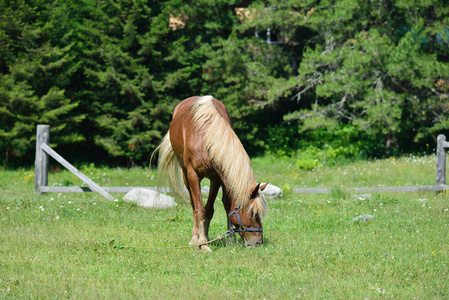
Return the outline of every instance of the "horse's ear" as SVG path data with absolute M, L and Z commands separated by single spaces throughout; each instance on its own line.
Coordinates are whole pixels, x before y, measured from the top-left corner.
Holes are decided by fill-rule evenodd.
M 260 183 L 258 184 L 253 188 L 251 190 L 250 194 L 250 198 L 255 198 L 257 195 L 260 187 Z
M 264 184 L 259 183 L 252 189 L 250 193 L 251 197 L 251 198 L 255 198 L 256 197 L 258 192 L 260 191 L 258 190 L 262 191 L 267 187 L 268 183 L 268 182 Z
M 269 183 L 268 181 L 267 183 L 260 185 L 260 190 L 262 191 L 266 188 Z

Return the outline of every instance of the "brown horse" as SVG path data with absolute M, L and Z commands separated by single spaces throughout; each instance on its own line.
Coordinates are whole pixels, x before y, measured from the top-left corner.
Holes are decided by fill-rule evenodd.
M 156 151 L 160 150 L 158 166 L 159 174 L 165 174 L 173 191 L 185 199 L 189 197 L 193 210 L 193 232 L 190 244 L 201 245 L 209 240 L 208 234 L 210 222 L 214 213 L 214 202 L 221 186 L 223 193 L 222 200 L 228 216 L 228 228 L 231 233 L 238 232 L 247 246 L 263 245 L 262 225 L 261 220 L 267 210 L 267 203 L 262 193 L 267 184 L 257 184 L 254 177 L 249 158 L 240 141 L 232 129 L 228 112 L 224 104 L 210 96 L 196 97 L 187 98 L 175 107 L 169 131 L 164 138 Z M 207 204 L 203 205 L 201 190 L 201 181 L 205 177 L 210 179 L 210 189 Z M 202 245 L 200 250 L 211 251 L 207 245 Z M 188 192 L 187 197 L 182 182 L 183 180 Z

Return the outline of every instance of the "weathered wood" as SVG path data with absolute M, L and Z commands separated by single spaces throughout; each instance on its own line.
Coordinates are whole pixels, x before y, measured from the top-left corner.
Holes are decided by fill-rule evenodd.
M 434 185 L 430 186 L 416 186 L 394 187 L 373 187 L 351 188 L 340 188 L 338 189 L 347 192 L 359 193 L 376 192 L 410 192 L 433 191 L 441 191 L 448 190 L 449 187 L 444 185 Z M 329 188 L 294 188 L 291 190 L 295 193 L 317 193 L 326 194 L 330 193 L 333 189 Z
M 44 144 L 49 144 L 50 136 L 50 125 L 37 125 L 36 142 L 35 165 L 35 194 L 41 194 L 42 192 L 40 189 L 41 186 L 46 186 L 48 183 L 48 155 L 42 150 L 41 145 Z
M 40 187 L 40 188 L 42 192 L 51 193 L 51 192 L 56 193 L 60 193 L 71 192 L 75 193 L 80 192 L 93 192 L 93 191 L 90 187 L 70 186 L 42 186 L 44 187 Z
M 39 194 L 47 192 L 98 192 L 106 198 L 111 200 L 115 199 L 108 192 L 126 193 L 137 187 L 103 187 L 103 189 L 74 167 L 52 149 L 48 146 L 50 137 L 49 125 L 37 125 L 36 148 L 35 173 L 35 193 Z M 340 190 L 347 192 L 359 193 L 374 192 L 397 192 L 444 191 L 449 189 L 445 184 L 446 182 L 446 157 L 445 148 L 449 148 L 449 142 L 446 142 L 446 136 L 441 134 L 437 140 L 437 165 L 436 186 L 419 186 L 397 187 L 373 187 L 351 188 L 341 188 Z M 90 186 L 88 187 L 73 187 L 47 186 L 48 182 L 48 155 L 50 155 L 56 160 Z M 326 194 L 331 192 L 333 188 L 292 188 L 293 193 L 317 193 Z M 162 188 L 161 192 L 165 193 L 170 192 L 170 188 Z M 139 188 L 157 190 L 157 187 L 141 187 Z
M 434 192 L 449 190 L 449 186 L 439 185 L 435 185 L 433 186 L 419 186 L 397 187 L 379 187 L 347 188 L 342 188 L 338 189 L 345 192 L 356 193 L 381 192 L 411 192 L 432 191 L 436 191 Z M 63 186 L 45 186 L 41 187 L 41 192 L 95 192 L 89 187 L 83 187 L 75 186 L 71 187 Z M 330 193 L 334 189 L 330 188 L 292 188 L 293 193 L 311 193 L 326 194 Z M 157 187 L 128 187 L 102 187 L 102 189 L 108 192 L 121 193 L 126 193 L 136 188 L 148 189 L 157 191 Z M 161 193 L 167 193 L 171 192 L 169 188 L 162 188 Z
M 445 135 L 441 134 L 437 136 L 437 163 L 436 184 L 439 185 L 445 185 L 446 183 L 446 153 L 444 148 L 447 147 L 447 144 Z
M 41 148 L 41 149 L 51 156 L 57 161 L 70 171 L 75 175 L 82 180 L 94 191 L 99 193 L 106 198 L 110 200 L 114 200 L 115 198 L 99 186 L 89 178 L 82 173 L 72 165 L 68 162 L 61 156 L 47 145 L 42 143 Z
M 348 191 L 351 191 L 359 193 L 364 192 L 411 192 L 432 191 L 442 191 L 447 189 L 447 187 L 443 185 L 434 185 L 430 186 L 411 186 L 389 187 L 376 187 L 368 188 L 370 187 L 360 188 L 349 188 Z
M 93 191 L 90 187 L 68 186 L 44 186 L 46 187 L 41 187 L 42 192 L 93 192 Z M 125 187 L 102 187 L 102 189 L 108 192 L 121 193 L 126 193 L 136 188 L 147 189 L 157 191 L 157 187 L 135 187 L 127 186 Z M 162 188 L 161 192 L 165 193 L 170 192 L 170 188 Z
M 330 193 L 332 189 L 330 188 L 293 188 L 292 191 L 294 193 L 319 194 L 326 194 Z

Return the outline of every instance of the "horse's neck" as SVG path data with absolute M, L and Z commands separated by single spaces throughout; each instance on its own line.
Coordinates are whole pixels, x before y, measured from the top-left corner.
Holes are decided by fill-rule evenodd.
M 232 186 L 228 182 L 221 172 L 218 172 L 220 176 L 222 183 L 222 185 L 223 193 L 228 195 L 230 199 L 231 203 L 235 204 L 236 207 L 239 203 L 243 205 L 247 202 L 242 200 L 249 200 L 249 198 L 250 192 L 253 187 L 257 185 L 257 184 L 254 177 L 251 177 L 251 180 L 249 180 L 247 186 L 243 187 L 246 191 L 246 195 L 248 196 L 248 199 L 240 199 L 238 198 L 239 194 L 239 192 L 234 190 Z

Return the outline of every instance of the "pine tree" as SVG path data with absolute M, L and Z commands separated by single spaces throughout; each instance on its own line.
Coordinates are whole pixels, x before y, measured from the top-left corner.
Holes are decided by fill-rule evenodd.
M 70 82 L 73 71 L 73 57 L 70 53 L 70 47 L 61 48 L 51 45 L 47 34 L 48 16 L 45 12 L 47 7 L 44 1 L 4 1 L 0 6 L 0 36 L 2 36 L 0 47 L 0 69 L 0 151 L 4 154 L 0 160 L 7 164 L 19 164 L 30 160 L 33 155 L 35 146 L 33 142 L 35 135 L 36 125 L 40 123 L 50 124 L 54 133 L 64 132 L 64 140 L 78 140 L 82 138 L 78 133 L 67 130 L 82 121 L 85 115 L 71 113 L 79 104 L 69 99 L 65 93 L 65 86 Z M 56 137 L 55 142 L 59 142 Z

